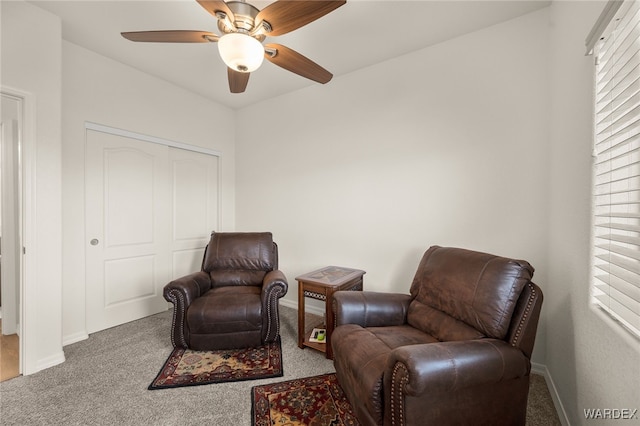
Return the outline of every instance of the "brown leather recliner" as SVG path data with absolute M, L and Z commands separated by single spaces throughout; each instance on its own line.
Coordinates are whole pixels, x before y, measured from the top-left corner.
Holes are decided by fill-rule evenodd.
M 205 251 L 201 271 L 170 282 L 164 289 L 164 299 L 174 304 L 171 338 L 173 346 L 201 350 L 227 349 L 259 346 L 267 342 L 273 342 L 279 338 L 279 299 L 285 295 L 288 289 L 286 277 L 278 268 L 278 249 L 270 233 L 213 233 Z
M 335 292 L 333 305 L 336 327 L 331 337 L 336 374 L 361 423 L 365 425 L 524 425 L 529 387 L 530 362 L 543 296 L 538 286 L 531 282 L 534 270 L 530 263 L 462 249 L 433 246 L 424 254 L 410 289 L 410 295 L 367 292 Z

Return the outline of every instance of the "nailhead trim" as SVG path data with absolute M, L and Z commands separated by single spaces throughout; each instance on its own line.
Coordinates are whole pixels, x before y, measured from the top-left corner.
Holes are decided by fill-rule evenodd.
M 270 335 L 271 331 L 272 319 L 272 310 L 277 313 L 277 303 L 278 299 L 284 296 L 284 289 L 282 285 L 277 285 L 279 286 L 273 288 L 267 296 L 269 303 L 267 303 L 267 319 L 268 317 L 267 326 L 266 341 L 274 341 L 280 334 L 280 324 L 278 319 L 276 317 L 276 333 L 271 339 Z
M 184 324 L 184 305 L 185 307 L 184 295 L 179 291 L 174 289 L 167 292 L 167 298 L 173 303 L 174 307 L 174 314 L 172 319 L 171 340 L 173 347 L 177 347 L 175 338 L 176 326 L 176 322 L 180 322 L 179 323 L 178 331 L 180 329 L 178 338 L 182 341 L 180 341 L 182 347 L 188 347 L 185 339 L 183 330 Z
M 398 424 L 403 425 L 405 424 L 404 413 L 404 404 L 403 391 L 408 382 L 408 371 L 405 365 L 400 363 L 396 363 L 393 370 L 392 377 L 390 401 L 391 401 L 391 424 L 394 425 Z M 398 378 L 401 373 L 402 377 Z M 396 398 L 397 400 L 397 409 L 396 406 Z M 398 419 L 400 423 L 396 423 Z M 399 412 L 396 414 L 396 410 Z
M 511 344 L 515 347 L 517 345 L 518 341 L 521 336 L 521 333 L 528 316 L 529 316 L 533 302 L 536 296 L 536 291 L 534 286 L 530 283 L 527 283 L 532 292 L 531 296 L 530 296 L 526 306 L 525 311 L 519 324 Z

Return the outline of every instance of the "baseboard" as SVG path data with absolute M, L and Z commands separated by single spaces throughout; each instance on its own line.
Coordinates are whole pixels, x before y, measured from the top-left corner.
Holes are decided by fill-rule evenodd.
M 546 384 L 550 394 L 553 402 L 560 421 L 563 426 L 570 426 L 570 423 L 564 407 L 558 393 L 557 388 L 549 371 L 546 366 L 547 365 L 536 363 L 532 363 L 532 367 L 531 371 L 536 374 L 542 375 L 545 379 Z
M 62 350 L 56 354 L 49 356 L 49 357 L 38 360 L 36 364 L 36 369 L 33 373 L 52 367 L 59 364 L 63 363 L 65 360 L 64 352 Z
M 307 312 L 315 315 L 322 316 L 326 313 L 325 312 L 322 308 L 314 306 L 310 304 L 306 304 L 305 308 Z M 296 310 L 298 309 L 298 306 L 297 301 L 293 301 L 286 299 L 282 298 L 284 299 L 280 299 L 280 304 L 284 306 L 289 307 Z
M 63 346 L 65 346 L 85 340 L 89 338 L 88 334 L 84 332 L 79 332 L 74 334 L 63 336 Z
M 531 372 L 535 373 L 536 374 L 541 375 L 546 377 L 547 372 L 546 365 L 533 362 L 531 364 Z

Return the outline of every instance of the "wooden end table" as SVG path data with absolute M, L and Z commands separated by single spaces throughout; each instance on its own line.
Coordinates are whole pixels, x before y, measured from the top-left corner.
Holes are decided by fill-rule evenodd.
M 326 353 L 326 358 L 333 359 L 333 355 L 330 343 L 331 334 L 334 328 L 334 320 L 332 312 L 332 294 L 337 291 L 363 291 L 363 276 L 366 272 L 362 270 L 333 266 L 329 266 L 297 277 L 298 285 L 298 346 L 302 348 L 309 347 Z M 310 342 L 305 325 L 305 297 L 325 301 L 325 316 L 326 326 L 319 327 L 326 329 L 325 343 Z

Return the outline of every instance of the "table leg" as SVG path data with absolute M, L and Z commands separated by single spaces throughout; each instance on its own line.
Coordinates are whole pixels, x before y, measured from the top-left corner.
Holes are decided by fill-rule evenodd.
M 328 290 L 326 295 L 325 306 L 326 338 L 326 359 L 333 359 L 333 354 L 331 344 L 331 335 L 334 328 L 334 320 L 333 316 L 332 307 L 333 291 Z
M 305 307 L 304 286 L 302 282 L 298 282 L 298 344 L 299 348 L 304 348 L 305 328 Z

